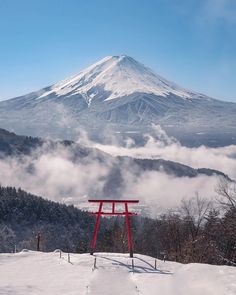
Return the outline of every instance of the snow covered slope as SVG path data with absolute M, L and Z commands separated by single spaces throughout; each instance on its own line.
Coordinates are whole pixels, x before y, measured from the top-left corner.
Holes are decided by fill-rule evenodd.
M 235 122 L 236 112 L 236 104 L 217 100 L 195 92 L 187 90 L 165 79 L 131 57 L 122 55 L 120 56 L 108 56 L 78 73 L 77 75 L 40 90 L 23 96 L 0 102 L 0 127 L 20 134 L 74 140 L 78 138 L 78 130 L 85 129 L 93 140 L 103 141 L 108 134 L 116 137 L 125 134 L 135 134 L 139 140 L 143 135 L 152 131 L 151 124 L 158 124 L 171 135 L 175 137 L 183 143 L 190 145 L 199 145 L 204 144 L 214 146 L 236 144 L 236 126 Z
M 95 255 L 97 258 L 96 269 L 93 268 L 94 262 L 94 257 L 87 254 L 70 254 L 71 263 L 67 263 L 67 254 L 63 253 L 61 259 L 58 252 L 54 253 L 23 252 L 16 254 L 0 254 L 0 294 L 8 295 L 12 294 L 17 295 L 39 294 L 50 295 L 56 295 L 60 294 L 67 295 L 89 294 L 94 295 L 118 295 L 122 294 L 127 295 L 135 294 L 150 295 L 155 295 L 159 294 L 166 295 L 236 295 L 236 268 L 225 266 L 215 266 L 200 264 L 188 264 L 184 265 L 178 263 L 157 261 L 157 269 L 154 268 L 154 258 L 142 255 L 135 255 L 134 262 L 134 270 L 131 266 L 131 258 L 126 254 L 116 254 L 100 253 Z
M 173 94 L 185 98 L 197 98 L 203 96 L 199 94 L 186 90 L 156 74 L 151 70 L 142 64 L 132 58 L 125 55 L 119 56 L 108 56 L 84 70 L 77 75 L 53 85 L 50 90 L 39 96 L 39 99 L 53 93 L 58 96 L 80 94 L 84 95 L 86 101 L 89 105 L 97 93 L 97 89 L 104 86 L 104 90 L 109 92 L 109 94 L 105 101 L 116 98 L 129 95 L 133 93 L 151 93 L 162 96 L 165 96 L 169 94 Z

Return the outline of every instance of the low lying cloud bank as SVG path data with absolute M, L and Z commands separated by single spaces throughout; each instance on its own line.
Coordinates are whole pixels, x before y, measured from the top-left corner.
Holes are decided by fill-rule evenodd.
M 12 157 L 0 158 L 0 184 L 4 186 L 11 186 L 20 187 L 25 190 L 52 200 L 75 205 L 82 208 L 86 208 L 88 198 L 92 197 L 109 198 L 113 198 L 112 193 L 108 195 L 104 195 L 104 188 L 107 184 L 107 179 L 110 178 L 113 162 L 113 158 L 109 157 L 103 160 L 96 156 L 96 152 L 92 155 L 87 156 L 84 160 L 75 160 L 71 150 L 67 147 L 58 145 L 58 147 L 52 151 L 44 147 L 40 148 L 30 156 Z M 202 197 L 211 199 L 216 195 L 215 189 L 219 180 L 219 176 L 207 176 L 203 175 L 196 177 L 176 177 L 163 172 L 153 171 L 143 171 L 140 173 L 134 173 L 134 167 L 121 167 L 121 173 L 123 181 L 122 185 L 120 198 L 128 198 L 139 199 L 144 210 L 150 212 L 154 216 L 164 209 L 178 206 L 183 198 L 191 198 L 197 193 Z M 161 158 L 178 162 L 197 168 L 203 167 L 217 169 L 227 174 L 232 178 L 236 178 L 236 146 L 230 146 L 222 148 L 208 148 L 203 146 L 198 148 L 189 148 L 182 146 L 176 141 L 167 137 L 165 133 L 157 127 L 158 132 L 161 131 L 162 140 L 156 141 L 150 136 L 145 146 L 136 148 L 132 146 L 132 141 L 131 139 L 126 147 L 102 145 L 93 145 L 101 150 L 114 155 L 122 155 L 143 158 Z M 115 181 L 118 176 L 115 174 L 113 179 Z
M 94 146 L 99 149 L 112 155 L 119 156 L 129 156 L 137 158 L 147 158 L 158 159 L 160 158 L 177 162 L 187 165 L 194 168 L 208 168 L 218 170 L 226 174 L 231 178 L 236 179 L 236 145 L 226 146 L 227 147 L 212 148 L 204 146 L 193 148 L 182 146 L 176 139 L 168 137 L 168 135 L 162 130 L 160 126 L 154 126 L 159 141 L 147 134 L 147 143 L 141 147 L 133 147 L 129 140 L 127 145 L 122 147 L 117 145 L 109 145 L 95 144 Z
M 199 176 L 194 178 L 184 177 L 176 177 L 159 172 L 145 172 L 140 178 L 134 179 L 130 174 L 127 183 L 125 193 L 125 195 L 135 197 L 141 201 L 146 207 L 147 211 L 152 213 L 153 216 L 167 209 L 178 207 L 180 204 L 182 199 L 189 199 L 195 197 L 197 193 L 202 197 L 210 200 L 214 198 L 216 194 L 215 189 L 217 186 L 220 178 L 215 176 L 210 177 L 206 176 Z

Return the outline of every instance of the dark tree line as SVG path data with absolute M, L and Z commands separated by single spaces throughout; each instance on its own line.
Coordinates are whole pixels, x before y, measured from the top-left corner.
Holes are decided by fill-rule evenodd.
M 46 251 L 51 251 L 60 248 L 66 251 L 76 252 L 80 243 L 90 240 L 90 236 L 93 228 L 94 220 L 92 216 L 85 212 L 79 210 L 73 206 L 69 206 L 46 200 L 42 198 L 31 195 L 20 189 L 16 189 L 11 187 L 0 187 L 0 252 L 10 252 L 16 244 L 19 250 L 23 248 L 36 249 L 36 237 L 38 233 L 41 233 L 42 238 L 41 243 L 41 250 Z
M 143 219 L 141 221 L 142 226 L 141 235 L 137 235 L 137 243 L 136 248 L 139 252 L 154 255 L 156 250 L 156 256 L 160 258 L 164 252 L 170 260 L 186 263 L 194 262 L 216 264 L 223 264 L 236 266 L 236 187 L 225 180 L 222 180 L 219 185 L 217 191 L 218 194 L 217 201 L 213 203 L 201 198 L 197 195 L 192 199 L 183 201 L 177 212 L 169 212 L 159 217 L 157 220 Z
M 183 200 L 179 210 L 170 211 L 154 219 L 138 216 L 131 219 L 132 232 L 135 252 L 161 258 L 165 255 L 170 260 L 186 263 L 193 262 L 216 264 L 236 265 L 236 189 L 226 181 L 221 181 L 217 189 L 218 197 L 215 205 L 198 196 L 189 200 Z M 29 194 L 22 190 L 9 187 L 0 187 L 0 252 L 13 252 L 16 244 L 18 251 L 24 248 L 36 250 L 37 241 L 36 237 L 40 233 L 41 239 L 39 248 L 43 251 L 52 251 L 59 247 L 62 251 L 79 252 L 89 252 L 95 220 L 93 216 L 72 206 L 68 206 L 43 199 Z M 99 231 L 96 251 L 127 252 L 127 240 L 124 219 L 119 218 L 102 218 Z

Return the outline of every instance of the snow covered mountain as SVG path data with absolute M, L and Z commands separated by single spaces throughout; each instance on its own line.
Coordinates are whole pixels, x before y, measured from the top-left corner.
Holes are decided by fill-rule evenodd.
M 154 73 L 148 68 L 136 61 L 132 58 L 124 55 L 119 56 L 108 56 L 93 65 L 82 71 L 77 75 L 53 85 L 50 89 L 40 96 L 39 99 L 53 93 L 58 96 L 69 96 L 77 94 L 83 95 L 86 102 L 89 106 L 97 96 L 101 87 L 108 93 L 104 100 L 106 101 L 136 93 L 148 93 L 162 96 L 166 96 L 169 94 L 173 94 L 185 98 L 195 98 L 199 97 L 199 94 L 188 91 Z
M 197 145 L 204 144 L 212 146 L 226 145 L 236 143 L 236 126 L 235 122 L 236 112 L 236 104 L 217 100 L 198 93 L 187 90 L 161 77 L 142 64 L 127 56 L 108 56 L 72 77 L 33 93 L 5 101 L 0 102 L 0 127 L 22 134 L 65 139 L 77 139 L 79 130 L 86 130 L 91 138 L 100 141 L 106 141 L 110 135 L 118 137 L 131 136 L 137 141 L 141 140 L 142 136 L 148 132 L 153 134 L 152 124 L 158 124 L 171 135 L 176 137 L 183 143 L 189 145 Z

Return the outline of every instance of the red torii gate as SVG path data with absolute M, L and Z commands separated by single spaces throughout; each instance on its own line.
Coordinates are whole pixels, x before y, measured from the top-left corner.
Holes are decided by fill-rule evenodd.
M 137 215 L 137 213 L 128 211 L 128 204 L 131 203 L 139 203 L 139 200 L 105 200 L 101 199 L 103 200 L 87 200 L 91 203 L 99 203 L 99 208 L 97 212 L 93 212 L 91 213 L 97 216 L 95 226 L 92 243 L 91 246 L 91 250 L 90 254 L 93 255 L 95 248 L 96 244 L 97 236 L 100 220 L 101 215 L 105 215 L 112 216 L 116 215 L 117 216 L 125 216 L 126 226 L 127 228 L 128 246 L 130 254 L 130 257 L 133 257 L 133 248 L 131 236 L 130 223 L 129 217 L 135 215 Z M 104 203 L 108 204 L 107 203 L 112 205 L 112 209 L 111 212 L 103 212 L 102 209 Z M 124 204 L 125 211 L 123 212 L 116 212 L 115 209 L 115 204 Z

